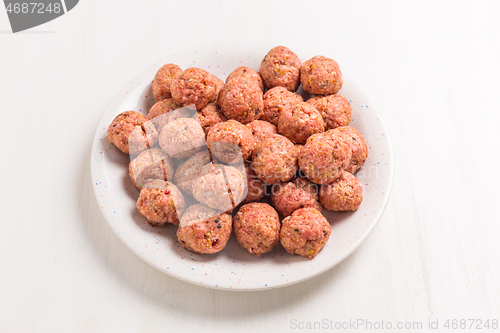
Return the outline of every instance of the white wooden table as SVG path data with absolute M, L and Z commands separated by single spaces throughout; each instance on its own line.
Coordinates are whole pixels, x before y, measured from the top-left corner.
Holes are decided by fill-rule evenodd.
M 259 332 L 298 331 L 309 322 L 331 323 L 364 320 L 375 324 L 423 322 L 423 329 L 405 329 L 401 331 L 426 331 L 430 320 L 439 320 L 440 331 L 456 331 L 443 327 L 447 319 L 500 320 L 500 174 L 497 170 L 500 150 L 500 1 L 254 1 L 243 4 L 238 1 L 157 1 L 81 0 L 77 7 L 63 17 L 23 33 L 11 34 L 5 10 L 0 9 L 0 137 L 3 157 L 0 166 L 0 332 Z M 172 53 L 204 43 L 238 39 L 265 40 L 292 47 L 311 48 L 335 58 L 343 70 L 366 91 L 382 113 L 392 137 L 396 159 L 396 176 L 392 196 L 382 220 L 363 245 L 344 262 L 319 277 L 290 287 L 264 292 L 227 292 L 206 289 L 181 282 L 154 269 L 128 250 L 109 228 L 95 202 L 89 171 L 90 146 L 98 121 L 113 97 L 127 81 L 152 63 Z M 342 331 L 374 331 L 364 325 Z

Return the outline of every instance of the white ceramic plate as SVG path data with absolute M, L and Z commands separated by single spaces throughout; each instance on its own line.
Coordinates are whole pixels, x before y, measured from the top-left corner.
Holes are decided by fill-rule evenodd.
M 286 286 L 311 278 L 335 266 L 352 253 L 363 241 L 373 229 L 380 218 L 388 201 L 392 185 L 394 170 L 393 152 L 388 133 L 380 114 L 364 93 L 344 75 L 344 85 L 340 93 L 350 101 L 353 112 L 352 126 L 361 132 L 369 147 L 369 155 L 364 165 L 356 174 L 364 188 L 364 199 L 359 209 L 352 213 L 335 213 L 324 211 L 332 226 L 332 233 L 327 244 L 313 260 L 286 253 L 280 244 L 271 252 L 259 257 L 254 256 L 238 245 L 234 237 L 230 239 L 225 249 L 216 255 L 201 255 L 189 252 L 178 244 L 175 234 L 177 226 L 151 227 L 137 211 L 135 206 L 139 193 L 132 184 L 128 175 L 129 156 L 122 153 L 110 144 L 107 138 L 106 129 L 116 115 L 126 110 L 135 110 L 147 115 L 149 109 L 154 103 L 151 87 L 151 82 L 157 70 L 165 63 L 176 63 L 182 68 L 197 67 L 204 69 L 224 80 L 234 68 L 244 65 L 258 70 L 262 58 L 274 45 L 230 42 L 206 45 L 184 51 L 168 57 L 149 67 L 128 83 L 115 99 L 102 117 L 94 139 L 91 160 L 92 179 L 98 204 L 110 226 L 122 241 L 137 255 L 153 266 L 167 274 L 185 281 L 206 287 L 235 290 L 260 290 Z M 304 62 L 316 54 L 293 49 Z

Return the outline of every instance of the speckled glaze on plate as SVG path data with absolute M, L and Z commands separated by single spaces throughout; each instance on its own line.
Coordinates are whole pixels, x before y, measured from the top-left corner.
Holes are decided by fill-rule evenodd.
M 362 243 L 378 222 L 388 201 L 392 186 L 394 171 L 393 151 L 389 136 L 380 114 L 365 94 L 344 75 L 344 85 L 340 93 L 351 102 L 353 119 L 350 125 L 356 128 L 361 132 L 369 147 L 369 157 L 356 175 L 364 188 L 364 199 L 359 209 L 351 213 L 334 213 L 323 210 L 332 227 L 332 234 L 327 244 L 313 260 L 294 255 L 287 254 L 281 245 L 269 253 L 256 258 L 238 244 L 233 235 L 224 250 L 214 255 L 200 255 L 190 252 L 179 245 L 175 235 L 177 227 L 173 225 L 166 227 L 151 227 L 137 211 L 135 206 L 139 193 L 133 185 L 128 175 L 129 156 L 122 153 L 110 144 L 107 138 L 106 129 L 116 115 L 126 110 L 134 110 L 146 115 L 154 103 L 151 82 L 157 70 L 166 63 L 175 63 L 183 69 L 194 66 L 204 69 L 224 80 L 231 71 L 240 66 L 248 66 L 258 71 L 262 58 L 275 44 L 238 42 L 227 42 L 206 45 L 186 50 L 163 59 L 145 70 L 127 84 L 112 102 L 102 118 L 95 134 L 91 156 L 91 171 L 94 190 L 99 205 L 108 223 L 121 240 L 135 253 L 144 260 L 161 271 L 184 281 L 211 288 L 231 290 L 261 290 L 287 286 L 313 277 L 335 266 L 347 257 Z M 315 55 L 314 50 L 304 51 L 290 47 L 304 62 Z

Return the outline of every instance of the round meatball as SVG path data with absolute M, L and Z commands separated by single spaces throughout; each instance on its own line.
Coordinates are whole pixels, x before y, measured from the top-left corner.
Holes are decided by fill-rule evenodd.
M 327 132 L 313 135 L 309 138 L 304 146 L 300 150 L 298 158 L 298 163 L 301 170 L 310 181 L 319 184 L 327 184 L 335 181 L 348 166 L 352 155 L 350 146 L 345 138 L 341 135 L 332 135 L 331 130 Z
M 213 125 L 209 131 L 207 137 L 207 143 L 213 155 L 219 160 L 224 163 L 240 162 L 249 158 L 256 144 L 255 140 L 250 129 L 237 121 L 233 120 L 229 120 L 225 122 Z
M 350 121 L 352 116 L 352 112 L 351 107 L 348 100 L 344 96 L 338 95 L 330 95 L 326 96 L 315 96 L 306 101 L 316 108 L 321 114 L 324 118 L 327 130 L 336 128 L 340 126 L 347 126 Z
M 182 194 L 175 185 L 166 182 L 162 180 L 153 180 L 148 182 L 142 187 L 139 198 L 137 202 L 137 209 L 147 220 L 151 225 L 164 226 L 168 223 L 179 224 L 179 220 L 186 208 L 186 205 Z
M 174 176 L 175 165 L 171 158 L 164 152 L 160 149 L 156 148 L 152 148 L 143 152 L 130 162 L 129 167 L 129 175 L 135 187 L 140 190 L 147 181 L 157 179 L 168 181 L 173 180 Z
M 252 157 L 252 167 L 259 179 L 268 184 L 276 184 L 288 181 L 294 176 L 297 171 L 297 159 L 298 151 L 291 141 L 285 137 L 280 135 L 275 135 L 259 143 L 255 149 L 254 149 Z
M 158 133 L 152 123 L 140 113 L 133 111 L 126 111 L 116 116 L 108 128 L 107 131 L 108 140 L 121 151 L 126 154 L 136 155 L 149 148 L 154 146 L 158 139 Z
M 265 194 L 265 184 L 261 181 L 260 181 L 251 167 L 250 162 L 245 162 L 245 171 L 247 179 L 247 194 L 245 198 L 242 202 L 244 204 L 261 200 Z
M 338 180 L 332 183 L 322 186 L 319 195 L 322 205 L 327 209 L 333 211 L 356 211 L 359 207 L 363 198 L 363 190 L 359 181 L 350 172 L 343 172 Z
M 180 67 L 174 64 L 166 64 L 159 69 L 154 78 L 152 82 L 152 87 L 153 93 L 155 100 L 160 101 L 172 97 L 170 89 L 171 84 L 173 79 L 178 77 L 183 73 Z
M 256 143 L 258 143 L 264 140 L 273 135 L 278 133 L 276 126 L 266 121 L 259 120 L 255 120 L 246 125 L 252 132 L 253 135 L 255 139 Z
M 222 211 L 228 211 L 236 207 L 245 197 L 247 193 L 246 183 L 246 179 L 239 170 L 231 166 L 216 165 L 208 164 L 203 167 L 202 174 L 203 175 L 194 180 L 193 187 L 193 197 L 197 200 L 212 208 Z
M 224 85 L 224 81 L 223 81 L 219 78 L 213 75 L 213 76 L 215 80 L 215 92 L 213 96 L 210 100 L 210 103 L 217 103 L 218 99 L 218 97 L 222 88 Z
M 265 85 L 268 89 L 278 86 L 284 87 L 290 91 L 294 92 L 298 89 L 300 82 L 300 77 L 301 73 L 300 70 L 302 63 L 295 53 L 283 46 L 279 46 L 270 50 L 261 62 L 260 73 L 263 79 Z
M 303 147 L 304 145 L 299 144 L 295 144 L 295 146 L 297 150 L 298 153 L 300 153 L 300 151 Z
M 348 166 L 347 171 L 353 174 L 363 165 L 368 156 L 368 148 L 366 143 L 359 131 L 352 127 L 348 126 L 338 127 L 334 131 L 338 133 L 344 134 L 351 147 L 352 157 Z
M 159 134 L 164 127 L 170 122 L 177 119 L 182 118 L 189 118 L 196 112 L 188 107 L 182 107 L 176 103 L 173 99 L 169 99 L 165 99 L 154 104 L 148 113 L 147 117 L 155 126 L 155 127 Z
M 200 123 L 205 133 L 208 134 L 209 130 L 213 125 L 227 121 L 227 119 L 222 113 L 219 107 L 216 103 L 210 103 L 199 111 L 198 111 L 196 116 Z
M 260 119 L 271 123 L 276 126 L 278 125 L 278 119 L 281 112 L 285 109 L 293 106 L 296 104 L 303 102 L 302 96 L 294 93 L 281 86 L 277 86 L 269 90 L 264 94 L 263 99 L 264 110 L 262 115 Z
M 233 119 L 245 124 L 255 120 L 259 119 L 263 111 L 263 92 L 254 81 L 241 77 L 237 77 L 227 82 L 221 90 L 218 99 L 218 103 L 224 115 L 229 119 Z
M 324 246 L 327 242 L 331 233 L 331 226 L 323 215 L 316 208 L 303 208 L 297 210 L 290 216 L 283 219 L 280 234 L 280 239 L 281 243 L 287 252 L 292 254 L 296 254 L 313 259 Z
M 177 78 L 173 78 L 171 86 L 171 91 L 173 99 L 179 104 L 185 106 L 194 104 L 197 110 L 199 110 L 208 104 L 213 97 L 216 91 L 216 81 L 215 77 L 206 71 L 198 68 L 188 68 Z
M 280 225 L 278 213 L 269 205 L 265 203 L 250 203 L 241 207 L 234 219 L 234 233 L 239 244 L 243 247 L 250 253 L 259 256 L 272 250 L 277 245 L 279 241 Z
M 195 180 L 199 177 L 203 175 L 202 172 L 208 172 L 212 171 L 208 168 L 204 168 L 204 166 L 211 163 L 210 152 L 206 149 L 202 151 L 195 154 L 179 165 L 175 173 L 174 178 L 174 182 L 181 191 L 192 196 L 193 192 L 193 185 Z
M 160 134 L 159 142 L 160 146 L 166 153 L 172 157 L 179 159 L 190 157 L 195 153 L 202 150 L 206 146 L 205 141 L 205 134 L 199 122 L 191 118 L 180 118 L 168 123 L 163 129 Z
M 321 56 L 316 56 L 311 59 L 303 63 L 300 70 L 301 74 L 301 80 L 304 90 L 311 94 L 328 95 L 337 93 L 343 86 L 342 74 L 336 61 L 332 59 Z
M 259 72 L 255 71 L 255 70 L 245 66 L 242 66 L 237 68 L 227 76 L 226 83 L 227 83 L 233 79 L 242 77 L 254 82 L 258 85 L 262 92 L 263 90 L 264 92 L 264 84 Z
M 196 204 L 189 207 L 185 212 L 180 221 L 179 227 L 177 231 L 177 237 L 180 244 L 188 250 L 196 253 L 207 254 L 211 254 L 219 252 L 225 247 L 230 237 L 232 229 L 232 216 L 226 213 L 221 214 L 217 211 L 202 204 Z
M 307 207 L 314 208 L 321 212 L 322 211 L 322 207 L 318 200 L 318 186 L 302 178 L 296 178 L 294 181 L 283 184 L 273 185 L 271 194 L 271 198 L 273 205 L 283 218 L 290 215 L 298 209 Z
M 311 135 L 324 132 L 325 124 L 322 116 L 312 105 L 303 102 L 295 105 L 282 111 L 279 117 L 278 128 L 279 133 L 289 138 L 293 143 L 304 144 Z

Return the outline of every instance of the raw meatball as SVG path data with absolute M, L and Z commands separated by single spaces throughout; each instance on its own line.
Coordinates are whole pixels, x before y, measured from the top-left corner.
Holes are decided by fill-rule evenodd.
M 307 178 L 311 181 L 318 184 L 327 184 L 335 181 L 348 166 L 352 155 L 350 146 L 345 138 L 341 135 L 336 135 L 330 131 L 313 135 L 309 138 L 304 146 L 300 150 L 298 158 L 298 163 L 300 168 Z
M 217 103 L 218 99 L 218 97 L 222 88 L 224 85 L 224 81 L 223 81 L 219 78 L 215 76 L 213 76 L 215 80 L 215 92 L 213 96 L 210 101 L 210 103 Z
M 315 96 L 310 99 L 306 102 L 312 105 L 320 112 L 323 117 L 325 121 L 327 130 L 336 128 L 340 126 L 347 126 L 351 120 L 352 114 L 351 106 L 346 98 L 340 95 L 329 95 L 327 96 Z
M 366 143 L 361 134 L 355 128 L 348 126 L 339 127 L 334 130 L 337 132 L 343 134 L 347 137 L 347 141 L 350 143 L 352 155 L 347 171 L 353 174 L 363 165 L 368 156 L 368 148 Z
M 264 94 L 263 99 L 264 110 L 262 115 L 260 119 L 271 123 L 276 126 L 278 125 L 278 119 L 281 111 L 294 105 L 303 102 L 302 96 L 289 91 L 283 87 L 279 86 L 273 88 L 269 90 Z
M 299 155 L 300 151 L 304 146 L 304 145 L 299 144 L 295 144 L 295 146 Z
M 254 138 L 250 129 L 237 121 L 233 120 L 229 120 L 225 122 L 216 124 L 209 130 L 207 137 L 207 143 L 213 155 L 219 160 L 224 163 L 230 163 L 235 161 L 246 160 L 251 155 L 256 143 Z
M 133 111 L 127 111 L 118 115 L 112 122 L 108 128 L 107 131 L 108 140 L 120 150 L 126 154 L 136 155 L 145 150 L 155 145 L 158 139 L 158 133 L 152 123 L 140 113 Z
M 248 192 L 247 184 L 246 179 L 246 175 L 244 171 L 241 171 L 234 167 L 230 166 L 224 166 L 224 174 L 228 188 L 232 198 L 233 208 L 234 208 L 240 204 L 246 196 Z
M 263 111 L 263 92 L 254 81 L 241 77 L 228 81 L 221 90 L 218 99 L 218 103 L 224 115 L 229 119 L 233 119 L 245 124 L 257 119 L 259 119 Z
M 170 122 L 177 119 L 182 118 L 189 118 L 196 112 L 188 107 L 182 107 L 176 103 L 173 99 L 169 99 L 165 99 L 154 104 L 150 110 L 147 117 L 155 126 L 156 130 L 160 133 L 164 126 Z
M 312 105 L 303 102 L 295 105 L 289 108 L 284 109 L 280 114 L 278 124 L 278 129 L 279 133 L 289 138 L 293 143 L 304 144 L 311 135 L 324 132 L 325 124 L 322 116 Z
M 166 64 L 160 68 L 156 74 L 154 79 L 152 82 L 152 87 L 153 93 L 155 100 L 160 101 L 172 97 L 170 89 L 171 84 L 173 79 L 178 77 L 183 73 L 180 67 L 174 64 Z
M 298 151 L 290 140 L 283 136 L 279 135 L 275 135 L 263 141 L 254 149 L 252 157 L 252 167 L 259 179 L 268 184 L 276 184 L 288 181 L 294 176 L 297 171 L 297 159 Z
M 278 86 L 284 87 L 290 91 L 294 92 L 298 89 L 300 82 L 300 70 L 302 63 L 295 53 L 283 46 L 279 46 L 270 50 L 264 58 L 260 67 L 260 73 L 267 88 L 272 88 Z
M 318 201 L 318 186 L 302 178 L 296 178 L 294 181 L 284 184 L 273 185 L 271 196 L 272 203 L 281 216 L 286 217 L 290 215 L 298 209 L 307 207 L 314 208 L 321 212 L 322 208 Z
M 266 121 L 259 120 L 255 120 L 250 123 L 246 125 L 252 132 L 253 135 L 255 139 L 256 143 L 258 143 L 264 140 L 273 135 L 278 133 L 276 126 Z
M 197 112 L 197 118 L 200 122 L 200 123 L 206 135 L 209 131 L 213 125 L 227 121 L 226 117 L 222 113 L 219 107 L 216 103 L 209 103 L 209 104 Z M 196 115 L 195 118 L 196 120 Z
M 250 162 L 245 162 L 245 171 L 247 179 L 247 186 L 248 192 L 245 198 L 241 203 L 245 204 L 258 201 L 264 197 L 265 193 L 265 184 L 261 181 L 260 181 L 251 167 Z
M 264 90 L 264 84 L 259 72 L 255 71 L 255 70 L 245 66 L 242 66 L 237 68 L 227 76 L 226 83 L 227 83 L 233 79 L 242 77 L 255 82 L 263 92 Z
M 141 189 L 147 181 L 156 179 L 173 181 L 174 175 L 175 165 L 171 158 L 164 152 L 160 149 L 156 148 L 152 148 L 145 151 L 140 154 L 133 160 L 129 163 L 129 175 L 134 185 L 137 189 Z
M 237 169 L 231 166 L 215 165 L 209 164 L 204 166 L 202 172 L 203 176 L 197 178 L 193 184 L 193 195 L 195 199 L 208 206 L 221 211 L 227 211 L 236 207 L 245 197 L 247 193 L 246 182 L 246 177 Z
M 219 252 L 225 247 L 230 237 L 232 229 L 232 216 L 226 213 L 221 214 L 217 211 L 202 204 L 196 204 L 189 207 L 184 214 L 181 219 L 179 227 L 177 231 L 177 237 L 180 244 L 185 248 L 192 252 L 204 254 L 211 254 Z
M 333 211 L 356 211 L 359 207 L 363 198 L 363 190 L 358 179 L 348 172 L 343 172 L 338 180 L 330 184 L 324 185 L 321 187 L 320 194 L 320 201 L 326 209 Z
M 216 81 L 215 77 L 206 71 L 198 68 L 188 68 L 178 78 L 174 78 L 171 85 L 171 91 L 173 99 L 179 104 L 185 106 L 192 104 L 194 104 L 197 110 L 199 110 L 208 104 L 213 97 L 216 91 Z
M 195 180 L 199 177 L 203 175 L 201 171 L 210 172 L 211 170 L 207 168 L 202 168 L 206 165 L 211 163 L 210 153 L 207 149 L 193 155 L 184 162 L 180 164 L 175 172 L 174 178 L 174 182 L 181 191 L 187 194 L 192 195 L 193 191 L 193 184 Z
M 303 63 L 300 70 L 301 74 L 301 81 L 304 89 L 311 94 L 328 95 L 337 93 L 343 86 L 342 74 L 336 61 L 332 59 L 321 56 L 316 56 L 311 59 Z
M 241 207 L 234 219 L 234 232 L 238 243 L 250 253 L 259 256 L 272 250 L 277 245 L 279 241 L 280 225 L 278 213 L 269 205 L 265 203 L 250 203 Z
M 303 208 L 295 211 L 293 214 L 282 221 L 282 227 L 280 233 L 280 239 L 281 243 L 287 252 L 292 254 L 296 254 L 313 259 L 319 252 L 327 242 L 331 233 L 331 227 L 326 219 L 317 209 L 311 208 Z
M 202 150 L 206 146 L 205 141 L 205 135 L 199 122 L 191 118 L 180 118 L 168 123 L 161 132 L 159 142 L 161 148 L 172 157 L 179 159 L 190 157 L 195 153 Z
M 137 210 L 147 219 L 150 224 L 160 226 L 164 226 L 168 223 L 179 224 L 179 220 L 186 208 L 186 205 L 182 194 L 175 185 L 166 182 L 162 180 L 153 180 L 148 182 L 142 187 L 139 198 L 137 202 Z

